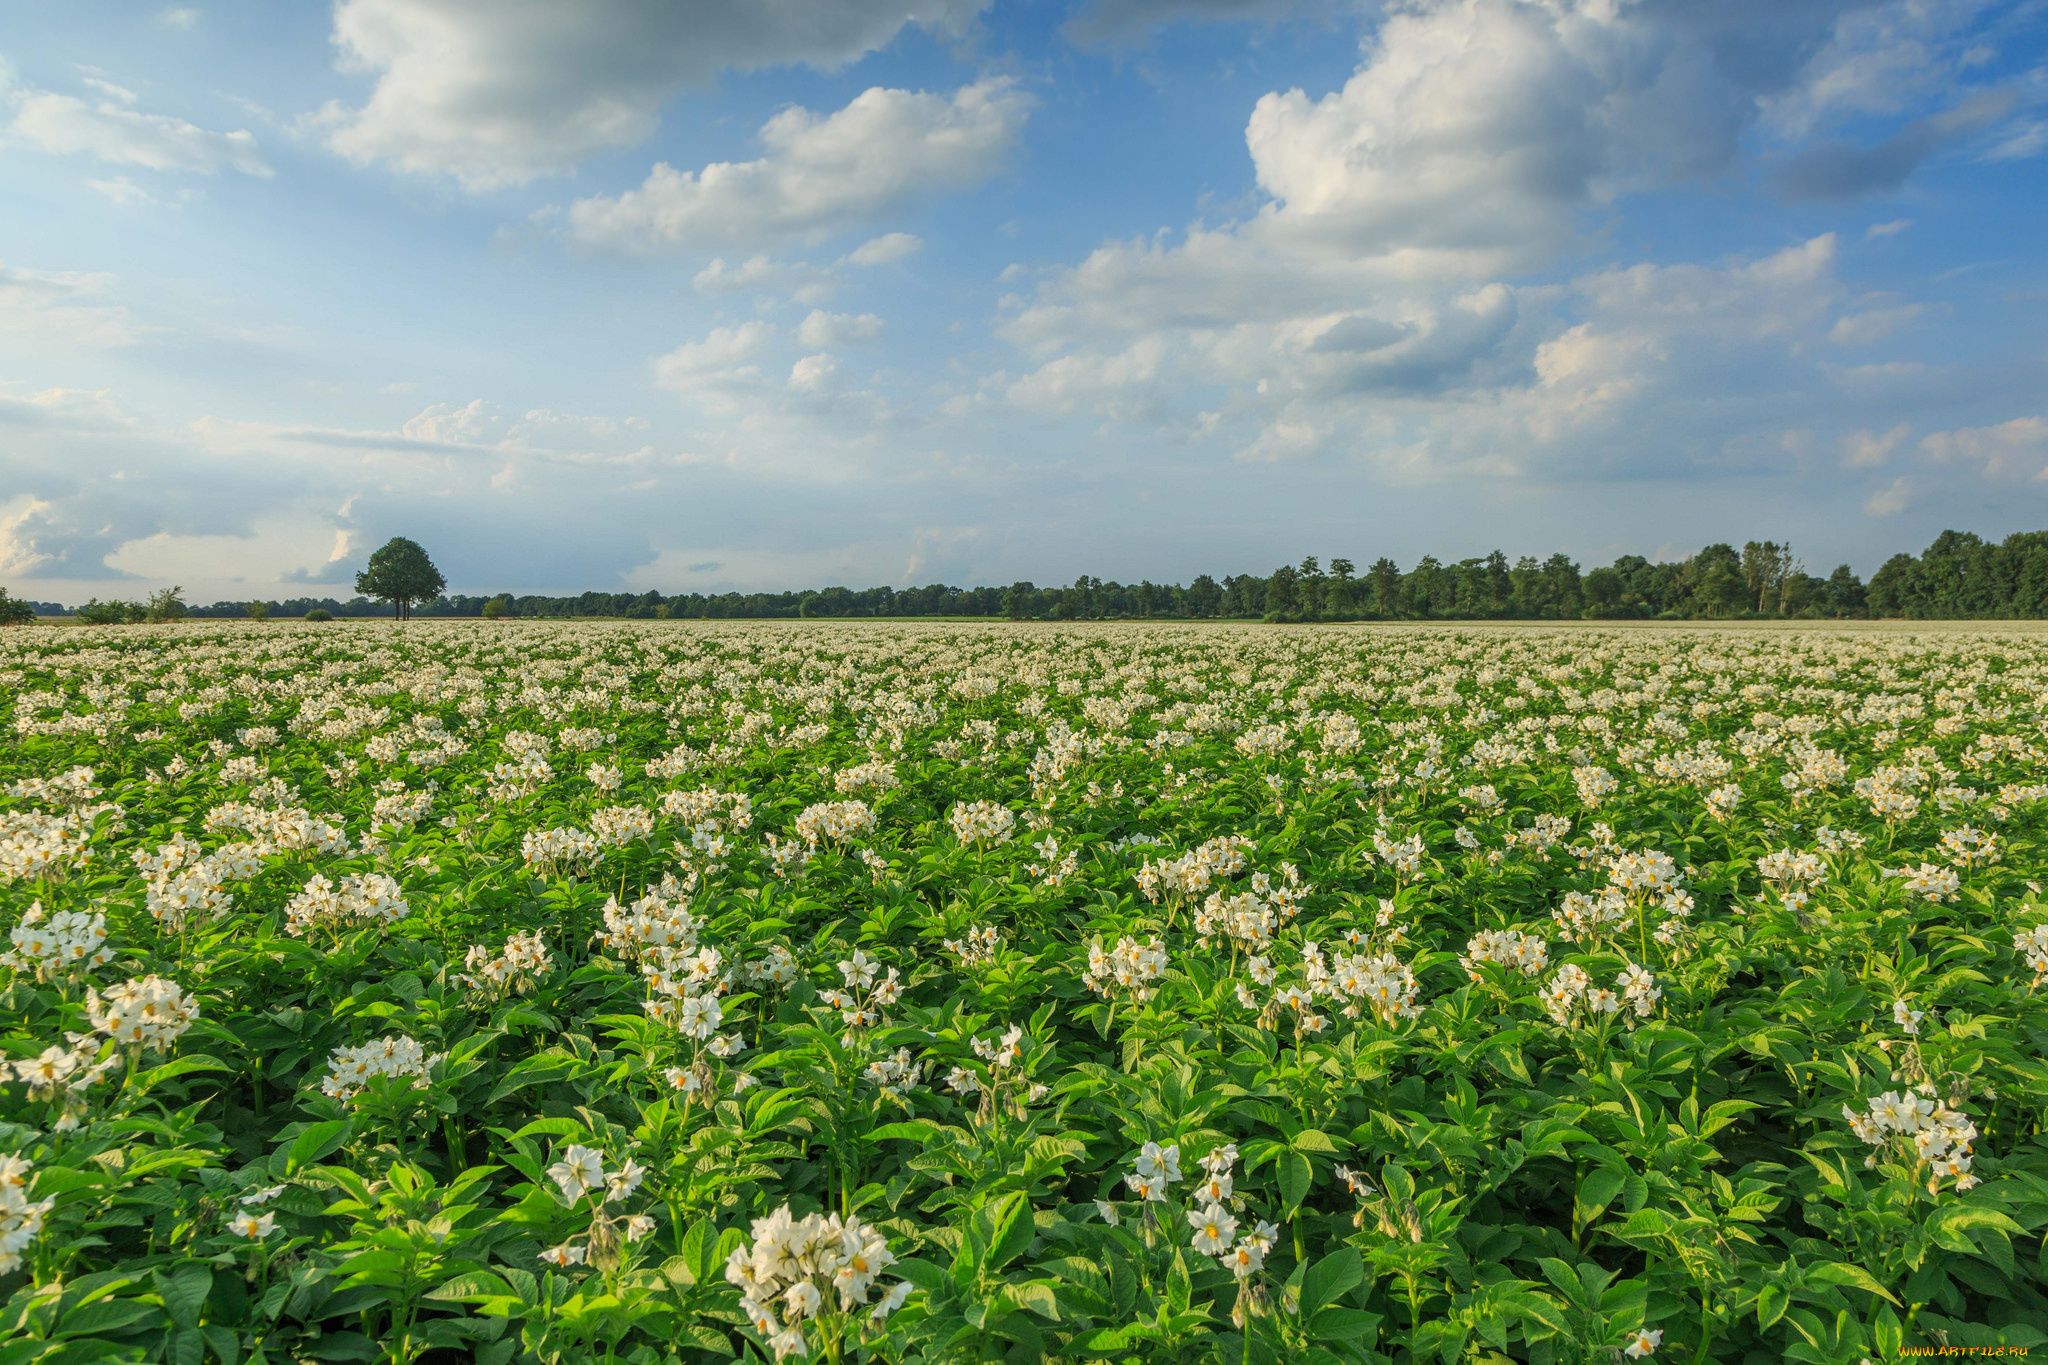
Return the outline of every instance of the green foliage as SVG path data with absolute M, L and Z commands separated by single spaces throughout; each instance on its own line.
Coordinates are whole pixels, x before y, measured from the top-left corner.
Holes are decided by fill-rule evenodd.
M 395 537 L 371 554 L 364 570 L 356 576 L 355 590 L 373 599 L 391 602 L 398 619 L 406 619 L 414 605 L 433 601 L 446 588 L 445 580 L 420 544 L 403 537 Z
M 792 1299 L 749 1299 L 776 1217 L 837 1230 L 804 1253 L 844 1269 L 851 1236 L 872 1279 L 827 1275 L 801 1327 L 808 1360 L 1246 1365 L 1613 1365 L 1633 1359 L 1855 1365 L 1925 1348 L 2048 1345 L 2047 941 L 2040 708 L 2048 645 L 2023 632 L 1226 628 L 438 625 L 263 631 L 200 624 L 169 633 L 10 632 L 0 643 L 0 698 L 15 726 L 0 762 L 0 1049 L 0 1233 L 0 1360 L 691 1365 L 775 1357 Z M 1303 621 L 1369 608 L 1387 575 L 1308 559 L 1261 608 Z M 1441 565 L 1429 593 L 1615 595 L 1603 571 L 1501 562 L 1468 583 Z M 111 1020 L 122 983 L 153 979 L 161 1037 Z M 1773 573 L 1763 546 L 1709 566 L 1753 603 L 1743 564 Z M 1057 589 L 1073 614 L 1100 611 L 1105 584 Z

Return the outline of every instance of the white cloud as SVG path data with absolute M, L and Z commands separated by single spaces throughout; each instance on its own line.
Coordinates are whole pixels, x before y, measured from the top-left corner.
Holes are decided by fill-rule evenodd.
M 1843 466 L 1850 468 L 1869 468 L 1881 466 L 1901 447 L 1910 435 L 1910 425 L 1902 423 L 1882 433 L 1865 430 L 1852 431 L 1843 440 Z
M 43 342 L 54 340 L 97 348 L 132 346 L 142 330 L 124 306 L 107 301 L 114 283 L 114 276 L 100 272 L 55 272 L 0 266 L 0 334 Z
M 1926 312 L 1925 304 L 1905 304 L 1891 307 L 1875 308 L 1842 316 L 1831 330 L 1830 337 L 1836 344 L 1851 347 L 1866 346 L 1885 339 Z
M 1921 453 L 1940 463 L 1962 463 L 1976 466 L 1985 478 L 2048 478 L 2048 420 L 2038 416 L 2025 416 L 1995 425 L 1959 428 L 1929 434 L 1920 441 Z
M 1710 52 L 1689 32 L 1633 9 L 1594 3 L 1539 5 L 1506 0 L 1458 0 L 1390 13 L 1370 45 L 1364 63 L 1343 89 L 1314 102 L 1299 90 L 1265 95 L 1253 111 L 1245 134 L 1258 180 L 1291 227 L 1355 252 L 1416 255 L 1415 268 L 1432 269 L 1441 258 L 1463 275 L 1492 273 L 1544 262 L 1573 236 L 1577 209 L 1651 173 L 1690 175 L 1719 170 L 1731 161 L 1749 100 L 1715 73 Z
M 1902 218 L 1874 224 L 1865 231 L 1865 240 L 1874 240 L 1898 235 L 1913 226 L 1914 220 Z
M 61 434 L 104 433 L 132 426 L 133 421 L 117 404 L 109 391 L 66 388 L 50 388 L 28 393 L 7 392 L 5 387 L 0 387 L 0 424 L 36 429 Z
M 805 262 L 777 262 L 764 255 L 755 255 L 736 265 L 729 264 L 723 257 L 716 258 L 693 276 L 692 283 L 697 292 L 707 294 L 754 292 L 764 293 L 786 289 L 797 303 L 810 304 L 823 302 L 836 291 L 841 281 L 833 271 Z
M 134 105 L 139 98 L 133 91 L 98 76 L 86 76 L 81 83 L 98 91 L 124 105 Z
M 677 90 L 707 84 L 721 70 L 756 70 L 792 64 L 834 68 L 884 45 L 908 25 L 943 33 L 960 33 L 989 0 L 694 0 L 688 4 L 649 3 L 645 0 L 338 0 L 332 34 L 344 69 L 374 74 L 376 86 L 359 109 L 333 103 L 323 112 L 332 148 L 358 162 L 384 160 L 408 172 L 451 175 L 475 191 L 566 172 L 595 150 L 638 144 L 653 132 L 661 104 Z
M 804 346 L 823 349 L 858 341 L 871 340 L 880 335 L 884 326 L 883 319 L 873 313 L 853 314 L 836 314 L 814 309 L 799 325 L 797 336 Z
M 464 405 L 449 403 L 429 406 L 402 425 L 400 434 L 409 441 L 454 445 L 482 444 L 496 437 L 502 428 L 502 420 L 490 413 L 481 398 Z
M 1041 273 L 1032 293 L 1003 299 L 1000 334 L 1025 349 L 1036 368 L 1001 385 L 1010 402 L 1039 412 L 1153 424 L 1177 442 L 1226 441 L 1247 459 L 1349 453 L 1404 481 L 1465 473 L 1668 466 L 1675 461 L 1746 466 L 1804 458 L 1801 443 L 1764 434 L 1841 383 L 1816 360 L 1825 345 L 1871 346 L 1925 311 L 1913 302 L 1871 295 L 1844 318 L 1833 234 L 1736 262 L 1634 266 L 1590 272 L 1566 287 L 1522 282 L 1586 246 L 1590 214 L 1624 195 L 1733 168 L 1742 136 L 1769 108 L 1784 116 L 1826 54 L 1824 74 L 1843 80 L 1848 51 L 1873 51 L 1880 38 L 1842 32 L 1843 5 L 1619 6 L 1595 0 L 1424 0 L 1392 8 L 1366 43 L 1356 73 L 1335 93 L 1274 92 L 1258 100 L 1245 131 L 1262 206 L 1238 221 L 1103 245 L 1073 267 Z M 1966 100 L 1935 120 L 1942 136 L 1986 118 L 1990 103 Z M 1846 89 L 1804 105 L 1812 120 L 1852 98 Z
M 1909 504 L 1911 485 L 1906 476 L 1900 476 L 1887 486 L 1871 494 L 1864 503 L 1864 510 L 1870 515 L 1876 517 L 1891 517 L 1905 511 Z
M 0 574 L 27 574 L 52 561 L 52 556 L 39 549 L 37 525 L 47 523 L 51 509 L 50 503 L 31 496 L 17 496 L 0 503 Z
M 195 8 L 185 7 L 171 7 L 163 10 L 159 16 L 159 21 L 169 27 L 184 29 L 195 28 L 202 16 L 201 11 Z
M 774 115 L 760 131 L 767 155 L 750 162 L 714 163 L 694 173 L 658 163 L 642 187 L 619 196 L 579 199 L 569 211 L 570 231 L 583 244 L 624 251 L 706 250 L 773 239 L 822 238 L 857 223 L 903 208 L 934 192 L 969 188 L 996 173 L 1022 124 L 1029 101 L 1008 82 L 999 78 L 964 87 L 951 96 L 872 87 L 829 117 L 794 107 Z
M 124 176 L 116 176 L 103 180 L 88 180 L 88 186 L 117 206 L 123 208 L 141 205 L 156 206 L 164 202 L 141 186 Z
M 656 384 L 671 390 L 686 392 L 709 386 L 759 378 L 759 369 L 749 363 L 760 356 L 774 335 L 776 329 L 767 322 L 756 320 L 730 327 L 715 329 L 702 340 L 684 344 L 655 361 Z
M 1985 159 L 1994 161 L 2023 159 L 2033 157 L 2048 149 L 2048 120 L 2028 120 L 2019 122 L 1985 153 Z
M 920 236 L 904 232 L 891 232 L 869 240 L 842 258 L 842 264 L 869 267 L 892 263 L 923 250 L 924 242 Z
M 793 391 L 806 394 L 821 394 L 833 389 L 837 371 L 837 361 L 830 354 L 815 354 L 800 358 L 793 366 L 788 381 L 788 387 Z
M 135 98 L 124 90 L 112 98 L 91 102 L 72 96 L 24 88 L 13 91 L 9 98 L 14 110 L 7 134 L 12 141 L 61 155 L 84 155 L 109 164 L 140 166 L 151 170 L 211 175 L 228 168 L 249 176 L 268 177 L 273 173 L 263 159 L 252 134 L 246 131 L 215 132 L 168 115 L 142 113 L 125 106 Z
M 693 277 L 693 285 L 698 292 L 710 294 L 747 291 L 779 283 L 785 269 L 764 255 L 756 255 L 736 266 L 729 266 L 723 258 L 715 258 Z

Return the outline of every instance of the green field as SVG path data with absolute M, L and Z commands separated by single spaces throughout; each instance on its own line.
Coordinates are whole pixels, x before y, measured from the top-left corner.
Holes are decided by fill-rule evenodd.
M 2048 633 L 2035 626 L 1352 626 L 348 621 L 0 631 L 0 686 L 14 729 L 0 760 L 0 927 L 9 931 L 0 1096 L 0 1361 L 866 1361 L 1345 1362 L 1890 1361 L 1912 1348 L 2048 1346 L 2048 1034 L 2043 759 Z

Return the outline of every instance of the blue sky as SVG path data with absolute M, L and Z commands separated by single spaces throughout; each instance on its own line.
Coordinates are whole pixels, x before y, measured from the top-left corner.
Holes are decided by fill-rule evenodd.
M 0 581 L 21 596 L 72 601 L 180 583 L 198 600 L 345 591 L 368 551 L 395 533 L 425 542 L 458 590 L 706 589 L 1261 572 L 1304 555 L 1539 554 L 1680 556 L 1713 539 L 1788 538 L 1812 569 L 1874 566 L 1951 525 L 1989 535 L 2048 527 L 2048 9 L 2038 0 L 1420 0 L 1390 5 L 1224 0 L 341 0 L 332 6 L 23 4 L 0 24 Z

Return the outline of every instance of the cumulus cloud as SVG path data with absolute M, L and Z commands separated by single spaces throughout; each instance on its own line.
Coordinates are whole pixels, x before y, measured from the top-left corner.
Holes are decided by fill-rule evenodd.
M 141 112 L 130 107 L 136 96 L 104 80 L 88 79 L 104 98 L 92 100 L 19 86 L 5 95 L 13 115 L 7 127 L 8 140 L 59 155 L 83 155 L 108 164 L 136 166 L 158 171 L 211 175 L 227 169 L 262 178 L 273 174 L 247 130 L 211 131 L 174 116 Z
M 1647 175 L 1685 176 L 1715 172 L 1731 161 L 1752 98 L 1718 75 L 1711 52 L 1692 31 L 1632 8 L 1587 4 L 1534 5 L 1513 0 L 1456 0 L 1392 12 L 1378 30 L 1358 71 L 1341 90 L 1314 101 L 1298 89 L 1261 98 L 1245 131 L 1257 179 L 1289 226 L 1361 252 L 1414 254 L 1419 269 L 1446 255 L 1461 271 L 1495 271 L 1541 263 L 1571 238 L 1579 208 Z
M 883 319 L 873 313 L 853 314 L 836 314 L 814 309 L 799 325 L 798 338 L 804 346 L 816 348 L 828 348 L 852 342 L 871 340 L 880 335 L 884 327 Z
M 1041 273 L 1031 293 L 1004 298 L 999 331 L 1034 362 L 998 387 L 1011 404 L 1043 413 L 1149 423 L 1180 441 L 1222 440 L 1252 460 L 1352 453 L 1405 480 L 1560 468 L 1569 458 L 1622 470 L 1657 459 L 1740 465 L 1793 458 L 1756 432 L 1842 382 L 1817 362 L 1818 347 L 1871 347 L 1926 311 L 1913 301 L 1872 296 L 1845 310 L 1833 233 L 1738 261 L 1633 265 L 1589 272 L 1565 286 L 1540 281 L 1586 239 L 1597 211 L 1624 196 L 1734 169 L 1745 137 L 1765 121 L 1782 137 L 1871 102 L 1871 62 L 1899 71 L 1915 43 L 1924 69 L 1943 68 L 1942 36 L 1897 5 L 1877 5 L 1892 21 L 1874 26 L 1855 2 L 1608 5 L 1591 0 L 1422 0 L 1391 9 L 1365 42 L 1356 72 L 1335 92 L 1274 91 L 1256 102 L 1244 134 L 1262 204 L 1240 220 L 1105 244 L 1072 266 Z M 2003 96 L 1971 96 L 1922 121 L 1937 144 L 1997 119 Z M 1679 457 L 1668 438 L 1635 439 L 1664 422 L 1688 433 Z
M 49 503 L 31 496 L 17 496 L 0 503 L 0 575 L 30 575 L 53 558 L 39 548 L 39 529 L 47 524 L 51 508 Z
M 768 293 L 787 290 L 793 300 L 807 305 L 823 302 L 839 289 L 840 276 L 832 270 L 803 261 L 776 261 L 765 255 L 755 255 L 737 263 L 729 263 L 724 257 L 716 257 L 692 277 L 693 288 L 701 294 Z
M 754 320 L 734 326 L 715 329 L 701 340 L 681 345 L 655 361 L 655 377 L 657 385 L 674 391 L 689 392 L 709 386 L 758 379 L 760 371 L 753 363 L 767 347 L 776 330 L 767 322 Z
M 964 87 L 952 96 L 873 87 L 828 117 L 795 107 L 776 114 L 760 130 L 766 155 L 750 162 L 714 163 L 694 173 L 659 162 L 639 190 L 578 200 L 569 211 L 570 231 L 585 245 L 638 253 L 711 249 L 766 240 L 826 237 L 848 225 L 903 208 L 932 193 L 968 188 L 996 174 L 1024 120 L 1028 101 L 1010 82 L 998 78 Z
M 1840 317 L 1831 329 L 1830 336 L 1836 344 L 1851 347 L 1868 346 L 1884 339 L 1926 313 L 1926 305 L 1914 303 L 1885 307 L 1875 307 Z
M 2038 416 L 2025 416 L 1995 425 L 1959 428 L 1932 433 L 1921 439 L 1920 452 L 1936 462 L 1972 465 L 1987 478 L 2048 478 L 2048 419 Z
M 1851 431 L 1843 440 L 1843 465 L 1848 468 L 1872 468 L 1882 466 L 1906 442 L 1911 432 L 1910 424 L 1901 423 L 1882 433 L 1866 430 Z
M 899 261 L 922 250 L 925 241 L 919 236 L 904 232 L 891 232 L 869 240 L 841 259 L 843 264 L 864 267 L 878 266 Z
M 705 85 L 721 70 L 749 71 L 799 63 L 831 69 L 881 47 L 908 25 L 943 33 L 961 33 L 989 0 L 698 0 L 686 5 L 653 0 L 338 0 L 332 35 L 344 70 L 374 75 L 375 87 L 360 108 L 334 103 L 323 112 L 330 147 L 358 162 L 385 161 L 407 172 L 451 175 L 472 191 L 519 184 L 568 171 L 593 151 L 637 144 L 654 132 L 661 103 L 680 89 Z
M 1904 476 L 1900 476 L 1883 488 L 1872 493 L 1864 502 L 1864 511 L 1873 517 L 1885 517 L 1896 516 L 1908 507 L 1911 491 L 1910 481 Z

